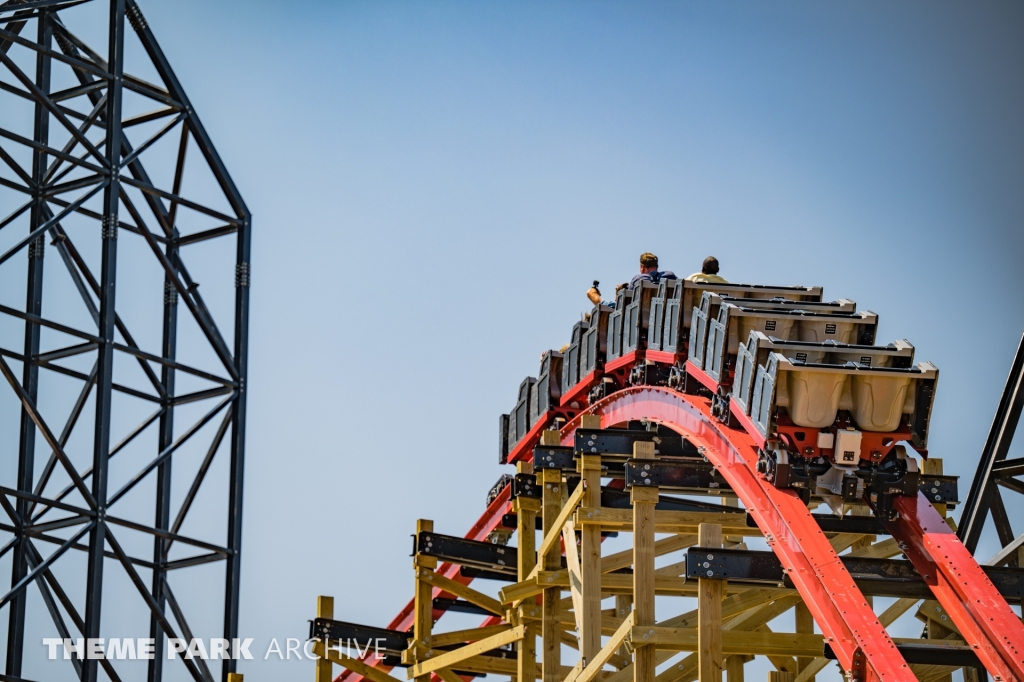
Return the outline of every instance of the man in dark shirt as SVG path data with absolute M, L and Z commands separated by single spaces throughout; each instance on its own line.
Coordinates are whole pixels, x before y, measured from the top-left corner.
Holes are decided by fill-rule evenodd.
M 638 281 L 645 281 L 652 282 L 656 284 L 662 279 L 677 279 L 676 275 L 671 271 L 666 270 L 662 271 L 658 271 L 658 259 L 656 255 L 647 252 L 640 255 L 640 272 L 632 278 L 628 286 L 632 289 Z M 596 287 L 592 287 L 587 292 L 587 297 L 594 305 L 598 305 L 602 304 L 602 298 L 600 293 Z M 610 302 L 603 302 L 604 305 L 614 307 L 614 301 Z
M 666 270 L 662 271 L 658 271 L 658 260 L 657 256 L 648 252 L 640 255 L 640 273 L 634 276 L 629 285 L 632 289 L 638 281 L 649 281 L 656 284 L 662 279 L 676 279 L 676 275 L 671 271 Z

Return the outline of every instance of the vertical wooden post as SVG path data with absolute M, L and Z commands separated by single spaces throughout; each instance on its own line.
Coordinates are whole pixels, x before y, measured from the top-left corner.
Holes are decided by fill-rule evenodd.
M 324 641 L 323 657 L 318 657 L 315 662 L 316 678 L 316 682 L 330 682 L 333 680 L 332 669 L 333 665 L 327 657 L 327 652 L 328 642 Z M 318 596 L 316 614 L 318 618 L 334 619 L 334 598 L 330 596 Z
M 722 641 L 722 600 L 725 587 L 725 580 L 705 578 L 698 580 L 698 642 L 699 682 L 721 682 L 723 666 Z M 722 530 L 719 524 L 701 524 L 698 528 L 698 544 L 701 548 L 712 550 L 720 548 L 722 544 Z
M 581 533 L 580 561 L 583 605 L 581 640 L 581 657 L 586 662 L 592 661 L 601 649 L 601 574 L 600 559 L 601 547 L 600 526 L 586 525 Z M 600 488 L 601 480 L 601 455 L 583 455 L 580 459 L 578 467 L 581 474 L 581 484 L 586 485 L 586 491 L 583 496 L 582 505 L 591 508 L 599 508 L 601 504 Z M 600 415 L 582 415 L 580 428 L 601 428 Z
M 542 682 L 561 682 L 564 676 L 561 671 L 561 639 L 560 610 L 561 590 L 558 586 L 544 590 L 542 598 L 542 615 L 541 630 L 542 652 Z M 551 531 L 563 504 L 563 487 L 561 470 L 541 470 L 538 475 L 538 483 L 542 488 L 542 529 L 545 536 Z M 550 551 L 546 557 L 540 557 L 543 570 L 558 571 L 561 567 L 561 558 L 558 551 Z M 557 446 L 560 442 L 558 431 L 542 431 L 540 444 Z
M 599 526 L 589 524 L 584 526 L 581 535 L 580 561 L 583 605 L 581 641 L 581 655 L 584 661 L 591 661 L 601 651 L 601 539 Z M 590 508 L 600 508 L 601 460 L 600 455 L 584 455 L 580 457 L 579 469 L 583 484 L 587 487 L 582 500 L 583 506 Z
M 926 477 L 931 476 L 941 476 L 943 473 L 943 460 L 940 458 L 930 458 L 922 462 L 922 475 Z M 933 501 L 933 505 L 943 517 L 947 516 L 947 504 Z
M 616 619 L 623 619 L 627 617 L 632 610 L 632 595 L 618 594 L 615 597 L 615 615 Z M 617 650 L 617 654 L 621 656 L 625 659 L 629 659 L 631 655 L 630 649 L 625 642 Z
M 243 682 L 244 678 L 243 674 L 239 673 L 228 673 L 227 682 Z M 330 665 L 329 661 L 327 665 Z
M 804 602 L 799 602 L 794 610 L 795 622 L 795 631 L 799 634 L 814 634 L 814 621 L 809 609 Z M 797 673 L 800 674 L 813 663 L 814 659 L 806 657 L 797 657 Z M 806 682 L 814 682 L 816 676 L 812 675 L 808 677 Z
M 437 566 L 437 558 L 417 555 L 414 558 L 414 568 L 416 575 L 414 599 L 413 646 L 414 663 L 426 660 L 427 655 L 431 648 L 431 636 L 433 620 L 433 586 L 420 578 L 428 573 L 432 573 Z M 433 532 L 433 520 L 419 519 L 416 525 L 417 536 L 424 532 Z M 415 677 L 415 682 L 430 682 L 430 674 Z
M 744 665 L 746 660 L 744 655 L 740 654 L 729 655 L 725 660 L 726 676 L 727 682 L 744 682 Z
M 768 682 L 794 682 L 795 678 L 794 674 L 790 672 L 780 671 L 769 671 L 768 678 Z
M 658 488 L 633 485 L 630 491 L 633 514 L 634 545 L 633 550 L 633 578 L 634 626 L 653 626 L 655 622 L 655 597 L 654 576 L 655 508 L 659 494 Z M 655 682 L 656 650 L 653 646 L 636 646 L 634 654 L 634 682 Z M 651 442 L 636 442 L 633 448 L 633 459 L 655 459 L 655 444 Z M 642 642 L 633 642 L 638 645 Z
M 542 504 L 534 498 L 518 497 L 514 499 L 513 508 L 517 515 L 518 557 L 517 571 L 519 581 L 525 580 L 536 565 L 536 515 Z M 537 627 L 528 623 L 524 638 L 518 642 L 517 671 L 517 682 L 536 682 L 536 639 Z M 517 463 L 517 472 L 522 473 L 533 473 L 533 463 L 528 461 Z M 523 607 L 536 609 L 535 598 L 530 598 L 529 604 L 524 603 Z

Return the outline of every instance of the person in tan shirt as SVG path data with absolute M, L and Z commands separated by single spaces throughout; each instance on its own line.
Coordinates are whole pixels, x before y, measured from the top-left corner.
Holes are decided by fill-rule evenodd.
M 701 272 L 695 273 L 686 278 L 687 280 L 698 283 L 729 283 L 726 279 L 718 275 L 719 269 L 719 264 L 717 259 L 713 256 L 709 256 L 704 260 Z

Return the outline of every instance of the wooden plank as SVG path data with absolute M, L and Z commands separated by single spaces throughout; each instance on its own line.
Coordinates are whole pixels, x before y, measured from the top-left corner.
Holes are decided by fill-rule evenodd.
M 725 664 L 726 676 L 727 682 L 744 682 L 744 671 L 745 655 L 733 654 L 726 657 Z
M 553 522 L 551 530 L 547 531 L 538 549 L 538 556 L 543 557 L 556 547 L 561 535 L 561 527 L 568 521 L 583 498 L 586 488 L 585 483 L 581 482 L 574 491 L 568 498 L 566 502 Z
M 517 515 L 517 536 L 518 540 L 517 563 L 517 577 L 522 580 L 537 567 L 536 542 L 536 515 L 541 509 L 541 501 L 526 497 L 517 497 L 513 502 L 513 507 Z M 517 682 L 535 682 L 537 675 L 536 644 L 537 629 L 532 625 L 527 625 L 524 637 L 519 641 L 517 651 Z M 532 462 L 519 462 L 516 469 L 521 473 L 532 473 Z
M 655 508 L 659 494 L 658 488 L 632 486 L 630 493 L 633 516 L 634 543 L 633 580 L 634 621 L 638 627 L 653 626 L 655 622 L 655 571 L 654 567 L 655 521 Z M 655 647 L 643 645 L 643 641 L 637 639 L 634 643 L 634 682 L 654 682 L 655 672 Z M 633 458 L 641 460 L 654 458 L 654 442 L 649 442 L 634 443 Z
M 723 665 L 722 606 L 724 581 L 715 579 L 698 579 L 698 656 L 699 682 L 721 682 Z M 722 543 L 722 527 L 716 524 L 700 523 L 698 531 L 698 546 L 705 548 L 720 548 Z
M 444 682 L 464 682 L 461 677 L 446 667 L 435 671 L 435 674 L 439 676 Z
M 541 658 L 542 666 L 541 674 L 543 682 L 560 682 L 563 676 L 561 672 L 561 648 L 560 643 L 562 632 L 560 624 L 561 615 L 561 587 L 543 589 L 541 634 L 542 652 Z M 560 470 L 552 471 L 546 470 L 539 473 L 539 482 L 542 486 L 542 530 L 545 537 L 557 528 L 554 524 L 562 508 L 561 496 L 563 487 Z M 539 568 L 545 570 L 556 570 L 560 568 L 560 556 L 553 551 L 538 555 Z M 559 432 L 555 431 L 552 439 L 556 445 Z M 544 584 L 535 578 L 535 587 Z M 545 434 L 541 436 L 544 444 Z
M 450 645 L 476 641 L 492 635 L 511 629 L 512 625 L 505 623 L 496 625 L 466 629 L 437 634 L 432 634 L 430 641 L 431 648 L 438 648 Z
M 421 569 L 419 573 L 420 581 L 437 587 L 443 591 L 451 593 L 487 610 L 495 615 L 504 616 L 504 609 L 499 601 L 465 585 L 434 572 Z
M 322 657 L 317 657 L 315 665 L 316 682 L 332 682 L 333 678 L 333 666 L 329 659 Z M 317 596 L 317 618 L 334 619 L 334 601 L 333 597 L 327 596 Z
M 582 636 L 583 628 L 582 615 L 584 611 L 580 562 L 574 527 L 571 521 L 566 521 L 563 527 L 563 534 L 567 571 L 556 572 L 554 580 L 558 580 L 559 575 L 564 574 L 567 586 L 569 587 L 573 604 L 573 611 L 580 648 L 582 651 Z
M 413 641 L 410 646 L 411 662 L 417 662 L 429 652 L 433 621 L 433 588 L 431 583 L 422 579 L 426 575 L 433 575 L 437 565 L 437 557 L 422 556 L 416 555 L 413 562 L 416 576 L 414 599 Z M 418 519 L 416 525 L 416 533 L 433 532 L 433 520 Z M 417 678 L 416 682 L 430 682 L 429 675 Z
M 655 542 L 655 556 L 659 556 L 694 545 L 697 541 L 697 534 L 678 534 Z M 633 552 L 631 548 L 602 558 L 602 573 L 610 572 L 631 566 L 633 561 Z
M 566 678 L 565 682 L 594 682 L 602 670 L 603 666 L 616 656 L 616 651 L 631 633 L 634 619 L 631 613 L 623 622 L 600 651 L 586 665 L 575 677 Z
M 591 525 L 582 528 L 580 550 L 580 576 L 582 585 L 581 644 L 581 654 L 583 661 L 591 661 L 601 650 L 601 600 L 602 596 L 601 579 L 601 532 L 599 527 Z M 593 507 L 601 507 L 600 489 L 602 466 L 600 455 L 581 455 L 579 462 L 579 469 L 585 490 L 581 505 Z
M 747 527 L 744 514 L 720 512 L 655 511 L 656 533 L 695 534 L 701 523 L 709 523 L 722 526 L 724 531 L 734 535 L 753 536 L 763 536 L 762 532 L 757 528 Z M 574 513 L 574 520 L 578 528 L 597 527 L 602 530 L 628 532 L 632 531 L 632 510 L 583 505 Z
M 367 664 L 360 660 L 346 656 L 334 649 L 328 649 L 325 654 L 323 641 L 317 641 L 312 648 L 315 655 L 320 659 L 327 659 L 332 663 L 337 664 L 365 678 L 371 682 L 399 682 L 401 681 L 376 668 Z
M 793 633 L 785 633 L 727 630 L 721 633 L 722 651 L 726 654 L 809 656 L 821 655 L 824 647 L 824 638 L 820 635 L 800 635 Z M 640 640 L 644 635 L 648 635 L 648 642 L 660 649 L 679 651 L 697 651 L 699 628 L 666 628 L 659 626 L 640 628 L 634 626 L 632 636 L 634 642 Z
M 451 651 L 448 651 L 424 661 L 419 662 L 408 670 L 407 674 L 410 679 L 425 676 L 438 669 L 454 667 L 464 669 L 461 662 L 488 651 L 521 639 L 525 632 L 525 626 L 521 625 L 504 632 L 499 633 Z M 515 666 L 515 661 L 510 662 Z
M 805 603 L 801 601 L 794 607 L 795 631 L 799 634 L 814 634 L 814 621 L 809 609 Z M 814 658 L 804 657 L 797 658 L 797 675 L 808 669 L 813 662 Z M 809 677 L 810 682 L 813 682 L 814 676 Z

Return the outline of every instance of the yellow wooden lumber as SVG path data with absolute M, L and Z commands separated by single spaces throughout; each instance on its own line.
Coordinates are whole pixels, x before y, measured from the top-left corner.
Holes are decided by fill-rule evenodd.
M 563 542 L 567 566 L 565 573 L 568 586 L 570 590 L 573 606 L 573 615 L 575 620 L 577 635 L 580 640 L 580 646 L 582 650 L 583 613 L 584 608 L 580 561 L 574 528 L 569 520 L 563 526 Z
M 321 657 L 317 657 L 315 667 L 316 682 L 332 682 L 333 678 L 333 667 L 331 663 L 328 659 Z M 317 618 L 333 619 L 334 615 L 334 601 L 333 597 L 327 596 L 317 596 Z
M 442 668 L 434 672 L 445 682 L 463 682 L 462 678 L 450 669 L 446 668 Z
M 561 536 L 561 530 L 564 525 L 570 518 L 583 497 L 585 490 L 585 486 L 582 481 L 569 497 L 556 518 L 553 523 L 552 529 L 546 533 L 538 549 L 538 557 L 544 557 L 556 547 Z
M 561 648 L 560 643 L 563 633 L 560 626 L 561 610 L 561 587 L 543 590 L 542 603 L 541 646 L 541 673 L 543 682 L 559 682 L 563 677 L 561 670 Z M 561 509 L 561 498 L 563 486 L 561 479 L 562 475 L 560 470 L 546 470 L 539 472 L 538 482 L 542 487 L 542 535 L 546 537 L 552 529 Z M 556 570 L 560 568 L 561 559 L 558 553 L 549 552 L 538 556 L 539 565 L 534 568 L 545 570 Z M 558 432 L 554 431 L 548 438 L 554 445 L 558 444 Z M 544 585 L 540 581 L 535 579 L 534 587 Z M 542 435 L 542 444 L 547 444 L 543 440 L 546 433 Z M 506 603 L 504 593 L 501 600 Z
M 729 654 L 743 654 L 766 655 L 773 654 L 795 656 L 819 656 L 823 653 L 824 641 L 823 636 L 816 634 L 808 635 L 804 634 L 727 630 L 722 632 L 722 652 Z M 679 651 L 698 651 L 698 628 L 667 628 L 660 626 L 641 628 L 634 626 L 632 632 L 632 638 L 635 644 L 643 642 L 653 645 L 660 649 Z
M 436 634 L 432 635 L 429 642 L 432 648 L 439 648 L 450 645 L 476 641 L 492 635 L 511 629 L 512 625 L 505 623 L 496 625 L 459 630 Z
M 655 524 L 656 532 L 665 533 L 694 534 L 701 523 L 709 523 L 721 525 L 724 531 L 734 535 L 761 536 L 762 532 L 757 528 L 747 527 L 744 514 L 721 512 L 655 511 Z M 632 510 L 604 507 L 581 506 L 573 516 L 576 526 L 580 528 L 596 526 L 603 530 L 628 532 L 632 530 Z
M 463 584 L 457 582 L 432 571 L 420 570 L 418 576 L 420 581 L 437 587 L 444 591 L 449 592 L 487 610 L 495 615 L 504 616 L 504 611 L 499 601 Z
M 328 660 L 354 672 L 373 682 L 400 682 L 398 679 L 358 659 L 347 656 L 334 649 L 327 649 L 325 654 L 323 641 L 317 641 L 312 647 L 314 654 L 320 658 Z
M 572 672 L 563 682 L 592 682 L 597 679 L 604 665 L 616 656 L 616 650 L 630 634 L 633 626 L 633 613 L 625 618 L 620 626 L 593 659 L 586 662 L 586 666 L 578 672 L 574 669 L 575 677 Z
M 448 651 L 424 661 L 419 662 L 407 670 L 409 679 L 422 676 L 441 668 L 454 667 L 458 669 L 463 669 L 462 662 L 491 650 L 521 639 L 525 632 L 525 626 L 521 625 L 506 631 L 498 633 L 451 651 Z M 511 661 L 514 668 L 516 661 Z
M 581 529 L 580 555 L 579 559 L 583 610 L 580 618 L 582 625 L 580 633 L 582 660 L 587 661 L 591 660 L 601 651 L 601 551 L 602 541 L 600 528 L 596 526 L 586 526 Z M 601 456 L 583 454 L 578 461 L 578 469 L 581 475 L 585 490 L 580 506 L 601 507 L 601 486 L 602 464 Z
M 678 534 L 656 541 L 654 546 L 655 556 L 659 556 L 694 545 L 697 541 L 697 534 Z M 603 574 L 631 566 L 633 561 L 633 552 L 631 548 L 603 557 L 601 569 Z
M 698 661 L 700 682 L 721 682 L 723 668 L 722 607 L 724 582 L 718 579 L 700 578 L 698 582 Z M 721 547 L 723 531 L 720 525 L 712 523 L 700 523 L 698 530 L 698 543 L 700 547 L 710 549 Z

